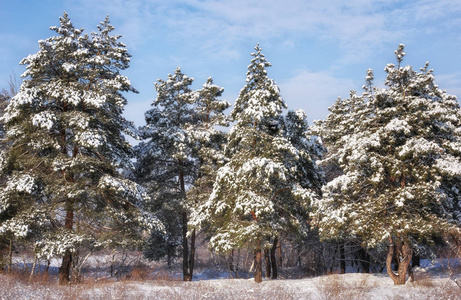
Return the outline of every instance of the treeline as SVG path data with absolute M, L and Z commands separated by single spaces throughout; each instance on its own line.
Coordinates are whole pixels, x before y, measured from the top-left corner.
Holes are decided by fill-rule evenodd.
M 246 75 L 246 81 L 229 115 L 224 114 L 231 104 L 220 99 L 224 89 L 208 79 L 199 90 L 191 89 L 193 78 L 183 74 L 180 68 L 156 82 L 157 97 L 145 115 L 146 125 L 138 128 L 121 116 L 126 102 L 122 92 L 137 92 L 120 72 L 129 67 L 129 54 L 107 18 L 89 35 L 74 26 L 65 12 L 58 27 L 50 27 L 57 35 L 38 42 L 40 51 L 20 61 L 27 68 L 19 91 L 2 93 L 2 133 L 0 215 L 0 263 L 4 269 L 14 243 L 31 245 L 36 260 L 62 257 L 58 283 L 63 284 L 79 278 L 70 276 L 82 250 L 89 252 L 107 248 L 142 249 L 147 258 L 157 260 L 165 258 L 169 267 L 178 256 L 182 261 L 184 281 L 193 280 L 197 235 L 203 232 L 212 251 L 228 254 L 247 247 L 254 251 L 255 281 L 262 282 L 263 256 L 266 276 L 277 278 L 276 249 L 282 239 L 299 246 L 298 256 L 311 247 L 317 250 L 306 251 L 316 259 L 336 241 L 342 262 L 345 262 L 345 246 L 355 249 L 364 271 L 370 270 L 371 256 L 387 251 L 386 265 L 389 274 L 396 284 L 403 284 L 414 253 L 418 257 L 436 243 L 460 243 L 461 110 L 455 97 L 438 88 L 427 63 L 419 72 L 401 64 L 405 53 L 401 44 L 396 52 L 397 64 L 387 64 L 385 88 L 377 88 L 373 82 L 373 70 L 368 70 L 362 94 L 352 91 L 349 99 L 337 99 L 327 118 L 309 127 L 303 110 L 288 110 L 277 85 L 267 74 L 269 63 L 257 44 Z M 128 135 L 141 140 L 134 148 L 124 139 Z M 393 260 L 399 272 L 392 271 Z M 319 267 L 315 273 L 326 272 Z

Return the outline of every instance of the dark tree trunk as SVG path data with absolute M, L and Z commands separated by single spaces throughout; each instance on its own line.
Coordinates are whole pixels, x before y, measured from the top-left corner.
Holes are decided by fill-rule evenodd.
M 12 254 L 13 250 L 12 252 L 13 246 L 13 238 L 11 238 L 9 242 L 9 246 L 8 261 L 8 273 L 11 273 L 12 269 Z
M 187 212 L 184 211 L 182 214 L 183 222 L 182 227 L 182 231 L 183 261 L 183 280 L 186 281 L 191 281 L 192 277 L 189 271 L 189 247 L 187 237 L 187 222 L 188 224 Z
M 72 260 L 72 256 L 71 252 L 67 250 L 64 255 L 62 259 L 61 267 L 59 269 L 59 285 L 65 285 L 69 283 L 70 283 L 70 272 Z
M 234 279 L 238 279 L 240 278 L 238 273 L 239 265 L 240 253 L 240 249 L 237 250 L 237 257 L 235 261 L 234 258 L 234 248 L 233 248 L 230 253 L 228 259 L 228 267 L 232 278 Z
M 420 266 L 420 264 L 421 256 L 419 255 L 413 255 L 412 260 L 412 267 Z
M 66 250 L 63 257 L 61 266 L 59 269 L 59 285 L 64 285 L 69 283 L 70 281 L 70 274 L 72 262 L 72 253 L 68 250 Z M 74 214 L 72 202 L 68 200 L 66 202 L 66 209 L 65 228 L 70 231 L 72 231 L 73 225 Z
M 183 267 L 183 280 L 186 281 L 190 281 L 193 279 L 192 278 L 189 272 L 189 247 L 187 237 L 188 223 L 188 219 L 187 212 L 184 207 L 183 209 L 182 216 L 182 235 Z M 182 190 L 184 197 L 185 195 L 185 190 L 184 175 L 183 171 L 180 171 L 179 176 L 180 186 L 181 192 Z
M 400 255 L 402 245 L 400 240 L 398 239 L 397 238 L 394 242 L 394 250 L 393 263 L 394 263 L 393 267 L 393 271 L 397 272 L 399 268 L 399 253 Z
M 3 249 L 0 249 L 0 272 L 3 273 L 4 273 L 5 266 L 4 259 Z
M 239 275 L 239 270 L 240 254 L 240 248 L 238 248 L 237 252 L 237 256 L 235 270 L 235 278 L 239 279 L 240 278 Z
M 169 246 L 168 245 L 167 252 L 167 268 L 170 269 L 171 269 L 172 264 L 173 252 L 173 247 Z
M 191 239 L 190 251 L 189 248 L 187 235 L 188 227 L 188 217 L 186 209 L 184 207 L 182 214 L 182 235 L 183 257 L 183 281 L 192 281 L 194 265 L 195 263 L 195 245 L 196 235 L 195 228 L 192 232 Z M 181 170 L 179 174 L 180 186 L 181 190 L 185 196 L 185 189 L 184 174 Z
M 235 274 L 234 257 L 234 249 L 233 247 L 230 253 L 229 252 L 228 261 L 228 268 L 230 272 L 231 276 L 234 280 L 235 276 L 233 275 Z
M 370 257 L 365 248 L 360 247 L 360 248 L 358 251 L 359 260 L 362 268 L 362 273 L 370 273 Z
M 187 236 L 187 228 L 188 230 L 187 221 L 188 219 L 186 211 L 183 214 L 183 281 L 192 281 L 195 262 L 195 252 L 196 232 L 194 228 L 191 235 L 190 250 L 189 249 L 188 241 Z
M 278 237 L 275 237 L 273 243 L 273 244 L 270 250 L 271 261 L 272 275 L 272 279 L 277 279 L 278 275 L 277 265 L 276 260 L 276 252 L 278 241 Z
M 346 265 L 345 248 L 345 244 L 342 240 L 339 245 L 340 259 L 340 274 L 345 274 L 346 272 Z
M 111 261 L 110 272 L 110 276 L 113 277 L 115 272 L 115 257 L 116 253 L 115 250 L 113 250 L 112 255 Z
M 255 272 L 254 279 L 256 283 L 261 283 L 262 281 L 262 266 L 261 247 L 261 241 L 259 238 L 256 242 L 255 249 Z
M 271 276 L 271 266 L 270 253 L 270 249 L 266 248 L 264 250 L 265 268 L 265 276 L 263 277 L 270 278 Z
M 192 280 L 195 262 L 195 254 L 196 246 L 195 248 L 196 236 L 196 231 L 197 230 L 193 229 L 191 236 L 190 254 L 189 261 L 189 272 L 191 280 Z
M 47 259 L 47 263 L 44 271 L 45 275 L 45 282 L 49 281 L 48 280 L 49 274 L 50 260 Z
M 297 252 L 296 265 L 300 267 L 301 267 L 301 259 L 302 245 L 299 243 L 297 246 Z
M 59 278 L 58 285 L 65 285 L 70 283 L 70 274 L 72 262 L 72 253 L 68 250 L 66 250 L 62 259 L 62 262 L 58 274 Z M 73 205 L 72 200 L 66 199 L 65 203 L 65 207 L 66 213 L 65 222 L 64 226 L 66 230 L 71 231 L 73 230 L 74 213 L 73 209 Z M 67 155 L 67 146 L 66 148 L 67 140 L 66 128 L 61 128 L 60 131 L 62 145 L 61 146 L 61 150 L 62 154 Z M 71 182 L 73 181 L 72 175 L 62 171 L 62 173 L 64 180 Z M 67 112 L 67 104 L 65 101 L 62 108 L 63 112 Z M 76 154 L 74 150 L 74 158 Z

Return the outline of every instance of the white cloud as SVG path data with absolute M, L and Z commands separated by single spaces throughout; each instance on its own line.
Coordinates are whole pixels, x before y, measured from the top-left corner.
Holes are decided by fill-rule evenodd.
M 436 74 L 435 76 L 435 80 L 436 82 L 442 90 L 446 90 L 448 94 L 456 95 L 461 102 L 461 72 L 456 72 L 458 73 L 448 74 Z
M 174 45 L 191 49 L 191 51 L 203 51 L 212 57 L 233 58 L 241 55 L 237 45 L 245 41 L 251 40 L 255 43 L 275 38 L 286 39 L 290 37 L 299 36 L 327 41 L 342 48 L 341 55 L 336 62 L 345 63 L 356 62 L 364 59 L 383 46 L 394 45 L 396 40 L 402 42 L 413 37 L 415 32 L 441 27 L 459 26 L 461 4 L 449 0 L 433 1 L 429 0 L 404 2 L 397 0 L 351 0 L 347 1 L 337 0 L 321 1 L 287 0 L 283 1 L 275 0 L 240 0 L 226 1 L 204 0 L 172 0 L 168 1 L 126 0 L 82 0 L 78 1 L 68 1 L 68 5 L 82 14 L 97 15 L 101 18 L 108 13 L 117 20 L 117 29 L 125 36 L 124 41 L 134 47 L 161 36 Z
M 300 108 L 305 110 L 310 124 L 312 124 L 314 120 L 323 119 L 327 116 L 329 107 L 335 102 L 338 97 L 349 97 L 349 91 L 357 85 L 353 80 L 345 78 L 337 78 L 326 72 L 310 72 L 306 70 L 299 70 L 295 76 L 285 80 L 279 84 L 282 95 L 288 106 L 288 110 L 298 109 Z
M 233 103 L 244 81 L 245 67 L 249 58 L 248 54 L 258 41 L 265 51 L 274 46 L 276 53 L 297 58 L 283 60 L 271 54 L 267 57 L 278 68 L 281 60 L 293 65 L 281 65 L 277 74 L 286 78 L 286 68 L 309 68 L 310 71 L 300 69 L 292 78 L 279 80 L 283 95 L 291 109 L 302 108 L 306 110 L 310 120 L 325 117 L 329 106 L 340 96 L 347 97 L 350 89 L 360 88 L 366 68 L 375 68 L 377 80 L 382 74 L 385 63 L 393 60 L 392 52 L 400 41 L 409 45 L 413 51 L 437 55 L 441 48 L 457 49 L 461 44 L 461 1 L 443 0 L 438 1 L 428 0 L 412 1 L 390 0 L 340 0 L 318 1 L 292 0 L 234 0 L 228 1 L 206 0 L 66 0 L 64 5 L 68 10 L 71 19 L 77 27 L 85 27 L 87 33 L 95 30 L 98 23 L 108 14 L 118 34 L 124 35 L 122 40 L 133 55 L 133 62 L 129 77 L 142 94 L 140 98 L 130 95 L 126 116 L 138 124 L 143 123 L 143 112 L 149 108 L 150 101 L 145 102 L 134 99 L 154 98 L 153 82 L 158 78 L 163 78 L 179 64 L 191 76 L 213 76 L 226 90 L 226 99 Z M 461 75 L 454 66 L 460 61 L 443 62 L 451 67 L 445 76 L 437 75 L 435 80 L 447 91 L 461 96 L 460 85 Z M 0 50 L 5 62 L 10 59 L 13 48 L 9 45 Z M 34 44 L 28 48 L 34 49 L 38 38 L 29 42 Z M 426 47 L 418 51 L 423 43 Z M 425 37 L 430 33 L 432 40 Z M 30 50 L 25 55 L 36 51 Z

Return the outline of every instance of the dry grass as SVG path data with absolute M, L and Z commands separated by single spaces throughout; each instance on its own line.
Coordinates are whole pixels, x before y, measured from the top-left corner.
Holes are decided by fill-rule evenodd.
M 319 279 L 319 283 L 317 286 L 317 299 L 323 299 L 327 300 L 334 299 L 371 299 L 370 291 L 378 285 L 368 281 L 368 276 L 365 275 L 360 281 L 354 281 L 351 283 L 345 281 L 347 274 L 341 275 L 335 274 L 325 276 Z
M 166 273 L 155 280 L 151 279 L 145 279 L 144 270 L 140 270 L 134 269 L 136 275 L 117 281 L 113 279 L 106 279 L 97 281 L 87 278 L 83 283 L 64 286 L 58 286 L 56 278 L 46 281 L 42 280 L 38 277 L 29 283 L 25 274 L 15 273 L 8 275 L 0 275 L 0 281 L 1 299 L 38 299 L 42 300 L 51 299 L 146 299 L 247 299 L 334 299 L 401 299 L 402 297 L 410 299 L 443 299 L 454 300 L 460 299 L 461 289 L 450 280 L 430 277 L 420 277 L 415 282 L 398 287 L 381 285 L 369 275 L 356 274 L 332 275 L 316 278 L 308 279 L 300 285 L 291 285 L 290 280 L 284 281 L 264 281 L 259 285 L 250 280 L 229 280 L 184 282 L 175 278 L 170 280 Z M 350 276 L 361 276 L 350 280 Z M 138 275 L 140 279 L 135 280 Z
M 420 281 L 420 283 L 415 282 L 413 288 L 410 288 L 410 286 L 402 286 L 399 292 L 401 293 L 386 296 L 385 299 L 390 300 L 407 299 L 430 300 L 440 299 L 447 300 L 457 300 L 461 299 L 461 289 L 452 282 L 448 280 L 441 282 L 443 283 L 437 282 L 433 279 L 427 278 Z
M 424 273 L 418 274 L 420 273 L 416 273 L 415 276 L 415 280 L 412 282 L 406 283 L 416 287 L 421 287 L 432 288 L 436 286 L 437 285 L 435 281 L 431 278 L 429 274 Z
M 79 284 L 64 286 L 58 286 L 55 282 L 51 283 L 35 282 L 28 282 L 23 278 L 19 278 L 13 276 L 0 276 L 0 288 L 2 291 L 1 299 L 38 299 L 42 300 L 51 299 L 102 299 L 169 299 L 167 300 L 182 299 L 186 300 L 193 299 L 246 299 L 250 300 L 257 299 L 300 299 L 292 290 L 286 287 L 273 289 L 264 284 L 258 285 L 250 281 L 243 281 L 243 284 L 233 285 L 231 279 L 228 284 L 222 285 L 214 285 L 209 282 L 204 281 L 198 282 L 184 282 L 175 280 L 171 281 L 165 280 L 150 280 L 140 281 L 126 280 L 109 282 L 109 281 L 87 281 Z
M 142 263 L 138 262 L 137 264 L 132 267 L 130 271 L 126 276 L 127 279 L 138 281 L 142 281 L 146 280 L 150 278 L 152 273 L 152 268 Z
M 405 286 L 394 287 L 390 278 L 386 279 L 368 274 L 331 274 L 327 276 L 300 280 L 269 280 L 257 285 L 251 280 L 206 280 L 190 282 L 182 282 L 180 264 L 174 265 L 172 269 L 167 269 L 164 264 L 146 261 L 135 256 L 127 260 L 121 276 L 110 277 L 109 270 L 110 262 L 103 256 L 98 256 L 90 262 L 84 272 L 82 283 L 65 286 L 57 286 L 57 267 L 50 269 L 49 276 L 38 270 L 29 282 L 30 271 L 18 264 L 14 272 L 7 275 L 0 275 L 0 299 L 112 299 L 246 299 L 356 299 L 398 299 L 403 297 L 410 299 L 461 299 L 461 289 L 448 278 L 450 274 L 460 272 L 459 265 L 449 266 L 445 269 L 436 271 L 446 278 L 435 277 L 432 273 L 415 272 L 415 283 L 408 282 Z M 194 278 L 219 278 L 226 269 L 211 261 L 202 261 L 200 273 L 198 269 Z M 295 268 L 283 268 L 280 272 L 280 279 L 296 278 L 302 274 Z M 247 278 L 248 274 L 242 271 L 243 278 Z

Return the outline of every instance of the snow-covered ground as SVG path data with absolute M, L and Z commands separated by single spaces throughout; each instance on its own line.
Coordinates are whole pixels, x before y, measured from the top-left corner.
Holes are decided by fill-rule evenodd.
M 212 272 L 197 272 L 197 281 L 189 282 L 183 282 L 172 276 L 164 275 L 167 279 L 121 280 L 113 280 L 85 281 L 85 283 L 63 287 L 57 286 L 55 281 L 44 284 L 40 280 L 30 283 L 13 276 L 0 275 L 0 299 L 7 299 L 179 299 L 461 299 L 461 266 L 459 260 L 442 260 L 433 262 L 422 261 L 422 266 L 415 269 L 415 282 L 409 282 L 403 286 L 395 286 L 387 274 L 369 274 L 349 273 L 341 275 L 337 274 L 311 278 L 266 280 L 259 284 L 254 283 L 253 279 L 224 279 L 226 273 Z M 210 278 L 210 274 L 214 274 L 217 279 Z

